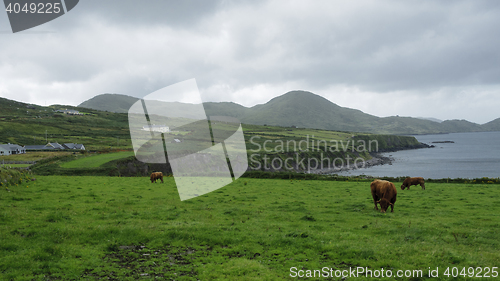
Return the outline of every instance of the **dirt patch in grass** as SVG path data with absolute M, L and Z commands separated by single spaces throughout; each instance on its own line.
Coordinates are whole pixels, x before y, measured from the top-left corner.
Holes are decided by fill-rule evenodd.
M 208 246 L 203 249 L 185 248 L 179 248 L 171 246 L 166 246 L 154 248 L 149 248 L 142 245 L 125 245 L 119 246 L 115 245 L 111 245 L 107 248 L 112 252 L 107 254 L 103 258 L 104 264 L 100 268 L 86 270 L 82 276 L 84 278 L 105 278 L 108 280 L 123 280 L 123 278 L 141 279 L 146 278 L 159 278 L 176 279 L 182 276 L 196 279 L 197 273 L 194 269 L 201 264 L 195 261 L 200 251 L 208 251 L 212 250 Z

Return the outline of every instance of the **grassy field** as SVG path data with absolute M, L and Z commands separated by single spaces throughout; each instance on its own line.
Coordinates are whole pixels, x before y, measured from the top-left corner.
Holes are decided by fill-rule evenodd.
M 72 152 L 64 151 L 48 151 L 36 152 L 28 151 L 27 153 L 21 154 L 9 155 L 0 157 L 0 161 L 4 160 L 5 161 L 36 161 L 53 157 L 63 156 L 72 154 Z
M 122 152 L 109 153 L 99 154 L 80 158 L 73 161 L 63 163 L 63 164 L 59 165 L 64 168 L 91 168 L 98 167 L 110 161 L 128 157 L 130 156 L 134 156 L 134 151 L 120 151 Z
M 320 270 L 324 267 L 343 270 L 358 266 L 376 270 L 422 270 L 423 278 L 396 278 L 402 280 L 425 280 L 429 269 L 439 268 L 439 277 L 433 280 L 451 280 L 444 275 L 446 267 L 499 267 L 500 263 L 498 232 L 500 211 L 500 186 L 496 184 L 446 184 L 428 183 L 425 191 L 413 186 L 409 191 L 399 191 L 394 213 L 382 214 L 374 210 L 368 182 L 338 182 L 332 181 L 240 179 L 214 192 L 186 201 L 180 201 L 172 177 L 166 178 L 164 184 L 152 184 L 144 178 L 38 176 L 36 181 L 10 187 L 10 192 L 0 189 L 0 279 L 5 280 L 70 280 L 87 279 L 134 280 L 146 278 L 159 278 L 181 280 L 273 280 L 294 279 L 291 270 Z M 373 280 L 360 275 L 347 280 Z M 394 280 L 394 278 L 372 278 L 376 280 Z M 341 280 L 335 277 L 324 280 Z

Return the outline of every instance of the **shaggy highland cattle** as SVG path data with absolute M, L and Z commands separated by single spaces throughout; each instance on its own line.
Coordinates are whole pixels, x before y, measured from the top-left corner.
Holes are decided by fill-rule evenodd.
M 391 206 L 391 212 L 393 212 L 394 205 L 396 201 L 397 191 L 393 183 L 383 180 L 376 180 L 371 183 L 370 187 L 376 210 L 378 210 L 377 202 L 380 205 L 382 213 L 385 213 L 389 206 Z
M 150 177 L 151 183 L 156 183 L 157 180 L 161 180 L 162 184 L 164 182 L 163 179 L 163 173 L 161 172 L 153 172 Z
M 425 182 L 423 178 L 421 177 L 409 177 L 407 178 L 406 178 L 401 186 L 401 190 L 404 190 L 406 187 L 409 191 L 411 185 L 420 185 L 422 188 L 422 190 L 425 190 Z

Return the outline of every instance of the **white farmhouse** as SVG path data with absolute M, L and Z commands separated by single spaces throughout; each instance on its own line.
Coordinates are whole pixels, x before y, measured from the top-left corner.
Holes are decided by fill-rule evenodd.
M 0 147 L 0 156 L 5 155 L 23 154 L 27 152 L 26 151 L 25 147 L 20 146 L 15 144 L 11 144 L 10 143 L 6 144 L 1 144 Z
M 170 132 L 170 130 L 168 126 L 164 125 L 158 125 L 152 124 L 154 125 L 144 126 L 143 125 L 143 130 L 148 131 L 159 132 L 163 133 Z

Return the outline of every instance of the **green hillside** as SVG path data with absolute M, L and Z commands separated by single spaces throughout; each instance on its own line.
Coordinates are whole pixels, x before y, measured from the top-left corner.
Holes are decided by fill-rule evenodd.
M 481 126 L 484 128 L 488 131 L 500 131 L 500 118 L 498 118 L 494 120 L 487 123 Z
M 113 148 L 117 148 L 126 149 L 131 147 L 130 136 L 128 125 L 128 118 L 127 114 L 105 112 L 86 108 L 74 107 L 63 105 L 54 105 L 47 107 L 33 105 L 1 98 L 0 101 L 0 143 L 13 143 L 23 145 L 42 145 L 48 142 L 71 143 L 83 143 L 87 149 L 98 150 Z M 71 109 L 80 111 L 83 115 L 69 115 L 54 111 L 60 109 Z
M 440 123 L 428 119 L 392 116 L 383 118 L 364 113 L 359 110 L 339 106 L 322 97 L 306 91 L 292 91 L 274 98 L 268 102 L 248 108 L 232 102 L 210 102 L 204 103 L 205 111 L 208 116 L 231 116 L 240 119 L 243 124 L 270 125 L 278 126 L 322 129 L 326 130 L 360 132 L 383 134 L 421 134 L 464 132 L 493 131 L 500 130 L 500 121 L 493 121 L 484 125 L 481 125 L 464 120 L 448 120 Z M 127 112 L 129 107 L 138 99 L 122 95 L 114 95 L 107 94 L 97 96 L 79 105 L 79 106 L 115 112 Z M 189 111 L 190 105 L 177 103 L 177 107 L 181 105 L 184 111 Z
M 127 114 L 100 111 L 86 108 L 57 105 L 48 107 L 36 106 L 9 100 L 3 98 L 0 102 L 0 109 L 2 113 L 0 125 L 0 143 L 13 143 L 21 145 L 40 145 L 48 142 L 69 143 L 83 143 L 88 150 L 132 149 Z M 308 139 L 312 142 L 326 141 L 330 147 L 331 141 L 343 141 L 348 147 L 354 157 L 371 158 L 365 151 L 352 150 L 354 140 L 365 138 L 367 134 L 342 132 L 327 130 L 273 126 L 254 125 L 243 123 L 243 130 L 248 149 L 252 149 L 252 144 L 257 143 L 261 145 L 267 141 L 271 141 L 270 150 L 278 145 L 275 140 L 291 141 L 296 143 Z M 381 142 L 380 150 L 391 150 L 419 146 L 418 141 L 414 137 L 397 136 L 399 142 L 390 144 L 391 135 L 367 135 L 373 139 L 377 138 Z M 248 111 L 255 109 L 248 109 L 233 103 L 206 103 L 206 107 L 209 116 L 228 115 L 238 117 L 244 115 L 237 110 Z M 283 112 L 289 106 L 294 106 L 293 100 L 283 105 L 278 98 L 267 104 L 255 108 L 263 112 Z M 296 149 L 281 153 L 277 151 L 270 152 L 260 149 L 259 153 L 273 155 L 278 154 L 283 157 L 288 153 L 295 153 Z M 77 110 L 84 115 L 70 115 L 55 111 L 59 109 L 70 109 Z M 320 156 L 321 151 L 316 151 L 314 155 L 310 153 L 305 153 L 300 157 L 315 157 Z M 307 103 L 303 95 L 298 94 L 295 103 Z M 179 104 L 179 108 L 189 111 L 191 104 Z M 358 111 L 359 119 L 366 118 L 365 114 Z M 252 143 L 250 139 L 255 136 L 259 136 Z M 313 112 L 314 101 L 309 104 Z M 312 98 L 323 99 L 314 94 Z M 323 146 L 322 151 L 331 148 Z M 326 104 L 320 100 L 315 103 Z M 348 108 L 346 111 L 355 111 Z
M 119 94 L 103 94 L 94 97 L 80 104 L 78 107 L 86 108 L 117 113 L 128 113 L 128 111 L 133 104 L 139 100 L 138 98 Z M 249 109 L 241 105 L 231 102 L 207 102 L 203 104 L 208 116 L 229 116 L 241 119 L 244 115 L 248 113 Z M 192 105 L 175 102 L 163 102 L 160 106 L 167 106 L 181 112 L 192 111 Z
M 339 167 L 340 162 L 332 163 L 333 159 L 355 159 L 370 160 L 375 152 L 425 147 L 413 137 L 389 135 L 343 132 L 316 129 L 283 127 L 267 125 L 255 125 L 243 123 L 243 129 L 250 168 L 263 171 L 300 171 L 319 168 Z M 107 112 L 84 108 L 56 105 L 48 107 L 33 107 L 27 104 L 3 99 L 0 103 L 0 108 L 4 114 L 0 123 L 0 143 L 13 143 L 21 145 L 45 144 L 49 142 L 68 143 L 83 143 L 87 150 L 107 151 L 112 150 L 132 150 L 127 113 Z M 132 156 L 130 151 L 102 156 L 98 162 L 97 156 L 88 157 L 81 155 L 65 156 L 55 162 L 51 160 L 32 169 L 41 174 L 102 174 L 108 175 L 112 174 L 125 175 L 149 172 L 157 167 L 145 167 L 143 163 L 136 163 L 135 158 L 99 168 L 107 162 Z M 183 153 L 187 152 L 185 145 L 190 143 L 190 139 L 196 139 L 196 129 L 190 125 L 184 133 L 190 135 L 189 139 L 175 131 L 164 136 L 166 140 L 176 137 L 183 141 L 173 150 L 169 150 L 169 154 L 176 151 Z M 237 116 L 240 105 L 231 104 L 234 111 L 227 110 L 232 108 L 211 102 L 207 108 L 209 116 L 227 114 Z M 257 109 L 266 112 L 281 112 L 279 99 Z M 218 134 L 231 135 L 233 127 L 217 124 Z M 69 115 L 55 111 L 66 108 L 80 111 L 81 115 Z M 189 110 L 190 104 L 180 104 L 179 108 Z M 318 159 L 331 159 L 323 166 Z M 268 165 L 272 163 L 284 163 L 278 167 Z M 143 167 L 140 172 L 134 170 L 137 165 Z M 215 112 L 222 107 L 227 112 Z M 358 112 L 361 118 L 365 117 L 362 112 Z M 304 97 L 298 95 L 299 100 Z M 174 123 L 167 123 L 173 127 Z M 311 164 L 307 167 L 303 163 Z
M 228 116 L 237 118 L 241 120 L 252 110 L 236 103 L 230 102 L 204 102 L 203 105 L 206 112 L 207 116 Z
M 468 120 L 447 120 L 440 123 L 440 124 L 444 130 L 452 132 L 472 132 L 487 131 L 481 125 L 467 121 Z
M 94 97 L 78 105 L 78 107 L 89 108 L 104 111 L 119 113 L 127 113 L 131 105 L 135 103 L 139 99 L 134 97 L 118 94 L 103 94 Z
M 390 116 L 392 117 L 379 118 L 378 122 L 373 127 L 382 132 L 387 133 L 394 132 L 402 134 L 417 134 L 440 133 L 449 132 L 444 130 L 443 130 L 439 123 L 432 121 L 419 119 L 417 118 L 406 117 Z
M 312 128 L 345 131 L 370 132 L 372 125 L 380 118 L 353 109 L 341 107 L 320 96 L 304 91 L 293 91 L 281 96 L 274 98 L 267 103 L 260 106 L 251 108 L 249 112 L 242 119 L 243 123 L 263 125 L 263 124 L 285 126 L 295 126 L 305 128 Z

